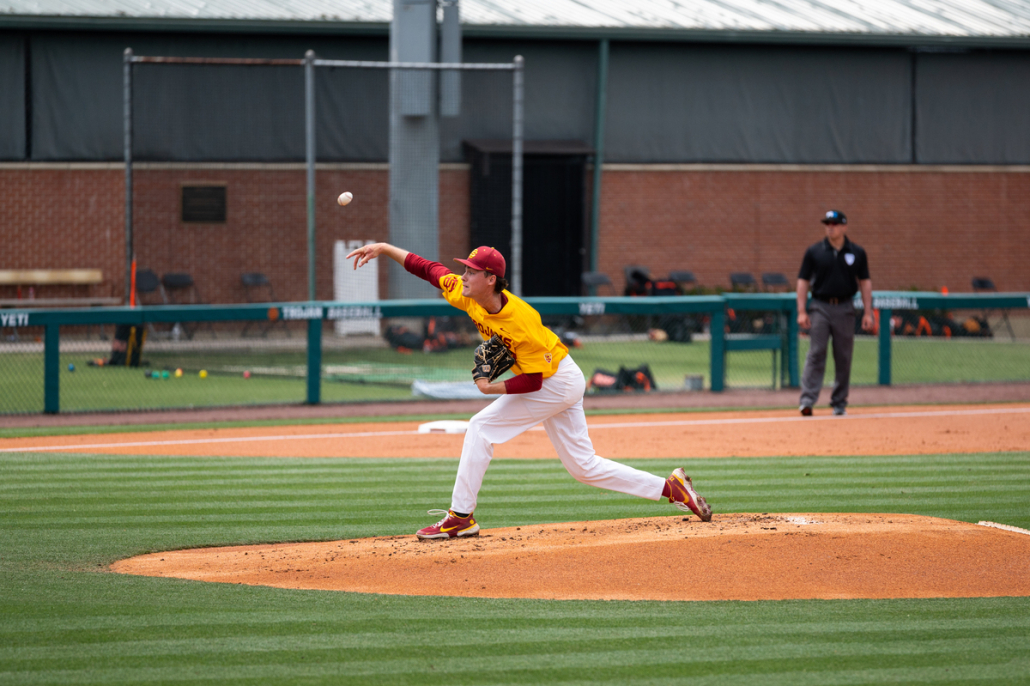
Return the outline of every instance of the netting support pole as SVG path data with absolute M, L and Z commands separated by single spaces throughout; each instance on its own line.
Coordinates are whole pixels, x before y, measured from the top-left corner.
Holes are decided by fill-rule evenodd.
M 134 252 L 133 221 L 133 183 L 132 160 L 132 66 L 133 52 L 131 48 L 126 48 L 123 55 L 123 137 L 125 172 L 125 259 L 126 263 L 125 274 L 125 305 L 131 304 L 132 296 L 132 264 Z
M 48 414 L 57 414 L 60 410 L 59 378 L 60 370 L 59 345 L 59 324 L 54 323 L 45 325 L 44 342 L 44 412 Z
M 725 384 L 725 367 L 726 357 L 725 334 L 725 306 L 718 308 L 711 313 L 710 326 L 710 390 L 714 392 L 723 392 Z
M 608 63 L 609 59 L 609 39 L 600 39 L 598 53 L 597 94 L 596 98 L 592 201 L 590 222 L 589 271 L 597 272 L 599 260 L 599 229 L 602 171 L 604 156 L 604 145 Z M 596 295 L 596 286 L 591 286 L 589 295 Z
M 878 359 L 878 384 L 884 386 L 890 386 L 892 381 L 891 323 L 892 309 L 879 309 Z
M 800 388 L 799 365 L 799 326 L 797 322 L 797 307 L 796 300 L 786 314 L 787 320 L 787 360 L 786 364 L 787 368 L 788 382 L 790 388 Z
M 316 300 L 316 283 L 315 260 L 316 255 L 315 234 L 315 163 L 316 159 L 315 144 L 315 104 L 314 81 L 314 64 L 315 54 L 313 50 L 308 50 L 305 54 L 304 64 L 305 72 L 305 139 L 307 174 L 307 233 L 308 255 L 308 299 L 312 301 Z
M 322 322 L 321 318 L 308 319 L 307 364 L 307 388 L 306 403 L 311 405 L 320 404 L 320 393 L 322 350 Z
M 511 288 L 515 295 L 522 296 L 522 266 L 523 244 L 522 219 L 523 166 L 523 126 L 524 58 L 520 54 L 514 58 L 513 84 L 513 136 L 512 159 L 512 196 L 511 235 L 512 251 Z

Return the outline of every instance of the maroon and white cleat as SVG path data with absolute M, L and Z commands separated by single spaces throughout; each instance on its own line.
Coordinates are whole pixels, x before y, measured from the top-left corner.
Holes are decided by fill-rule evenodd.
M 708 522 L 712 520 L 712 510 L 703 497 L 696 493 L 692 486 L 691 478 L 687 476 L 682 468 L 676 468 L 667 480 L 670 490 L 669 500 L 679 509 L 685 512 L 693 512 L 703 521 Z
M 428 514 L 435 516 L 445 515 L 442 519 L 434 525 L 419 530 L 415 535 L 422 540 L 447 539 L 461 537 L 479 536 L 480 527 L 471 514 L 464 518 L 456 516 L 452 511 L 438 510 L 429 510 Z

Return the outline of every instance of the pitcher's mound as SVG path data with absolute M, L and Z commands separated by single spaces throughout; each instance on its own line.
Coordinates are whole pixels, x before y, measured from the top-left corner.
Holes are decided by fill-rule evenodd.
M 913 515 L 854 514 L 718 514 L 707 525 L 694 517 L 667 517 L 538 525 L 483 530 L 478 538 L 420 542 L 413 535 L 328 542 L 199 549 L 158 553 L 120 561 L 111 568 L 120 573 L 300 589 L 317 589 L 386 594 L 563 599 L 678 600 L 744 600 L 1030 596 L 1030 536 L 961 522 Z

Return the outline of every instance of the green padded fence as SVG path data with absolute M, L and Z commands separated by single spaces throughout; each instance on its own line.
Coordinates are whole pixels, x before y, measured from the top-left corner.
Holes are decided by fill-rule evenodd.
M 233 305 L 0 311 L 0 414 L 71 411 L 130 410 L 257 404 L 365 402 L 442 396 L 469 386 L 471 347 L 479 340 L 467 317 L 441 300 L 397 301 L 366 303 L 311 302 Z M 585 376 L 647 366 L 659 391 L 798 386 L 799 368 L 807 351 L 807 337 L 799 336 L 794 293 L 625 298 L 530 298 L 547 325 L 564 337 Z M 939 295 L 934 293 L 875 292 L 873 305 L 879 312 L 879 336 L 860 335 L 856 340 L 852 379 L 854 384 L 935 383 L 962 381 L 1030 381 L 1030 323 L 1028 294 Z M 94 366 L 108 358 L 116 324 L 131 324 L 147 331 L 142 367 Z M 589 393 L 613 392 L 594 385 Z M 429 322 L 439 328 L 432 338 Z M 826 374 L 832 379 L 832 358 Z
M 920 292 L 873 292 L 873 308 L 879 312 L 878 381 L 879 385 L 892 385 L 899 371 L 903 383 L 925 383 L 928 377 L 940 382 L 1030 380 L 1030 350 L 1025 312 L 1030 306 L 1030 293 L 962 294 L 948 295 Z M 971 367 L 972 357 L 983 357 L 985 363 L 974 365 L 980 369 L 978 376 L 955 374 L 957 370 Z M 895 348 L 904 349 L 907 359 L 901 364 L 894 358 Z M 1020 336 L 1016 334 L 1010 319 L 1013 310 L 1017 313 Z M 978 331 L 967 330 L 964 325 L 975 321 Z M 904 318 L 915 333 L 906 334 L 904 328 Z M 931 368 L 930 374 L 914 370 Z

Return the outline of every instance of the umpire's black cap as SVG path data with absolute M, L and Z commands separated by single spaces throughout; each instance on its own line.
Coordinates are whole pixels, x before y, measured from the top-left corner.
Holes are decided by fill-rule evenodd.
M 830 210 L 826 212 L 825 217 L 821 220 L 823 224 L 838 224 L 847 225 L 847 219 L 844 213 L 837 210 Z

